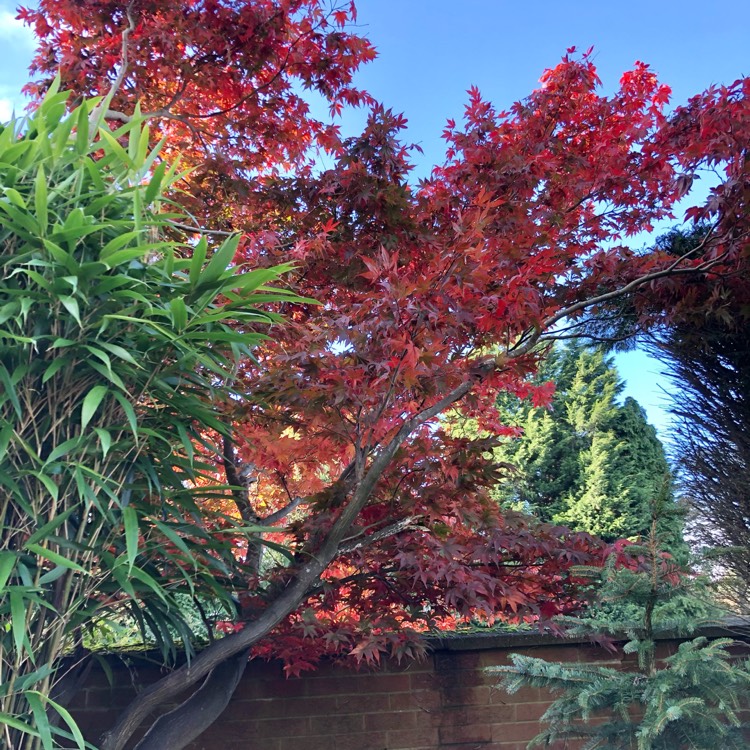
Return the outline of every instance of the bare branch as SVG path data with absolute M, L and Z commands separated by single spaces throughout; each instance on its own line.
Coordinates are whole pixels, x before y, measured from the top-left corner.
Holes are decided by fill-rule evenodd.
M 689 274 L 699 274 L 709 270 L 723 260 L 723 256 L 689 268 L 676 267 L 688 257 L 686 255 L 680 257 L 666 268 L 644 275 L 633 280 L 621 288 L 578 302 L 563 309 L 543 322 L 542 327 L 545 331 L 561 320 L 577 312 L 625 295 L 652 281 L 665 277 Z
M 359 535 L 350 541 L 344 541 L 339 547 L 339 554 L 347 554 L 371 545 L 390 537 L 394 536 L 399 533 L 414 525 L 417 517 L 408 517 L 386 527 L 370 535 Z
M 241 465 L 237 458 L 234 443 L 227 433 L 223 438 L 223 447 L 222 460 L 228 482 L 232 487 L 233 498 L 242 519 L 247 525 L 257 525 L 261 520 L 255 511 L 250 499 L 250 487 L 257 482 L 257 476 L 253 473 L 256 468 L 253 464 Z
M 222 236 L 234 237 L 238 232 L 219 230 L 214 230 L 173 221 L 168 221 L 167 224 L 175 228 L 184 230 L 192 233 Z
M 304 499 L 298 496 L 294 498 L 291 502 L 279 510 L 259 520 L 262 526 L 272 526 L 283 520 L 298 507 L 303 503 Z
M 132 117 L 122 112 L 115 110 L 107 109 L 103 117 L 106 119 L 116 120 L 125 123 L 131 122 Z
M 98 106 L 93 109 L 89 117 L 89 123 L 90 131 L 95 131 L 103 114 L 109 110 L 109 105 L 122 84 L 127 74 L 128 68 L 128 47 L 130 34 L 135 30 L 135 21 L 132 13 L 134 0 L 130 0 L 124 9 L 128 24 L 122 33 L 121 52 L 121 62 L 119 70 L 108 92 Z

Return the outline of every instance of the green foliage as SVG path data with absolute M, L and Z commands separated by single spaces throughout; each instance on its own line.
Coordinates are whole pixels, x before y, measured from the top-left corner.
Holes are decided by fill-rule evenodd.
M 674 505 L 663 495 L 651 503 L 651 531 L 644 545 L 627 545 L 611 556 L 603 569 L 580 571 L 591 577 L 600 603 L 597 613 L 573 623 L 571 632 L 626 640 L 623 653 L 636 655 L 636 662 L 622 669 L 593 665 L 552 663 L 532 657 L 513 655 L 513 666 L 492 670 L 503 675 L 505 688 L 513 693 L 525 685 L 549 689 L 557 696 L 542 718 L 548 725 L 528 747 L 582 739 L 582 750 L 738 750 L 747 746 L 739 711 L 750 693 L 750 664 L 732 653 L 734 642 L 726 638 L 711 641 L 702 636 L 682 643 L 669 657 L 657 659 L 657 631 L 665 629 L 676 635 L 694 634 L 698 621 L 690 613 L 669 605 L 695 597 L 695 580 L 683 572 L 663 550 L 662 521 L 674 512 Z
M 612 362 L 599 350 L 575 344 L 553 348 L 537 375 L 539 382 L 552 380 L 557 390 L 550 410 L 537 407 L 508 395 L 498 406 L 501 420 L 524 429 L 522 437 L 507 439 L 497 452 L 498 460 L 515 465 L 517 469 L 495 490 L 499 502 L 535 513 L 544 520 L 562 524 L 600 536 L 606 540 L 638 537 L 648 531 L 648 503 L 660 491 L 670 472 L 664 451 L 653 427 L 648 424 L 642 408 L 631 398 L 618 402 L 622 387 Z M 681 544 L 680 525 L 672 519 L 670 549 Z
M 233 372 L 277 315 L 257 309 L 257 304 L 299 298 L 268 286 L 285 268 L 241 272 L 232 267 L 237 237 L 210 249 L 204 237 L 192 247 L 166 238 L 176 236 L 163 196 L 181 175 L 158 160 L 159 148 L 148 150 L 148 128 L 137 118 L 115 132 L 89 122 L 97 101 L 88 101 L 67 114 L 67 95 L 53 89 L 29 120 L 9 123 L 0 133 L 0 616 L 0 714 L 4 747 L 53 749 L 62 738 L 84 743 L 63 705 L 51 697 L 65 694 L 58 668 L 63 654 L 79 656 L 95 633 L 133 618 L 142 634 L 151 633 L 166 659 L 176 648 L 174 633 L 188 648 L 194 635 L 178 598 L 206 596 L 232 611 L 231 587 L 237 568 L 231 541 L 254 532 L 218 512 L 212 515 L 199 502 L 224 498 L 228 488 L 217 485 L 209 457 L 215 450 L 208 431 L 227 431 L 216 409 L 247 398 L 234 387 Z

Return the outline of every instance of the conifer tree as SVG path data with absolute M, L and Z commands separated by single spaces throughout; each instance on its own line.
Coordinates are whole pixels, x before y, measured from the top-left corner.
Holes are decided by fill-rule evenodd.
M 522 430 L 521 437 L 509 437 L 497 451 L 497 458 L 516 467 L 497 488 L 495 494 L 499 502 L 535 513 L 545 520 L 563 524 L 598 535 L 608 540 L 638 537 L 648 532 L 648 503 L 663 485 L 669 470 L 663 447 L 640 406 L 632 397 L 618 403 L 623 387 L 613 363 L 601 350 L 579 344 L 553 348 L 537 378 L 555 382 L 556 392 L 551 409 L 539 408 L 509 395 L 497 403 L 501 420 Z M 671 519 L 671 536 L 675 545 L 681 541 L 680 527 Z
M 571 633 L 595 634 L 599 639 L 626 639 L 622 651 L 636 656 L 634 668 L 620 669 L 594 665 L 553 663 L 524 655 L 512 655 L 513 666 L 497 668 L 491 671 L 502 674 L 505 688 L 512 693 L 524 686 L 544 688 L 559 694 L 541 719 L 549 725 L 530 743 L 529 747 L 583 739 L 582 750 L 738 750 L 748 747 L 739 710 L 750 692 L 750 663 L 733 652 L 736 643 L 730 638 L 711 640 L 701 636 L 682 642 L 671 655 L 659 660 L 656 648 L 657 631 L 666 629 L 677 635 L 693 635 L 699 620 L 673 606 L 694 595 L 699 584 L 663 549 L 667 540 L 659 529 L 669 527 L 668 519 L 679 513 L 665 491 L 650 504 L 650 532 L 643 544 L 618 543 L 604 568 L 580 571 L 591 577 L 599 604 L 599 616 L 589 616 L 584 620 L 569 620 Z M 671 608 L 672 620 L 663 616 Z

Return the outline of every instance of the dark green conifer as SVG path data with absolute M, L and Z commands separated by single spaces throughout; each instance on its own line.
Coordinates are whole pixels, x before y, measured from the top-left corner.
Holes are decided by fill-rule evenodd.
M 540 382 L 552 380 L 557 386 L 551 409 L 537 408 L 512 396 L 505 397 L 498 405 L 503 421 L 522 428 L 523 437 L 507 439 L 497 453 L 497 459 L 517 467 L 495 491 L 499 502 L 538 514 L 542 519 L 590 532 L 610 541 L 620 538 L 635 538 L 648 532 L 648 503 L 661 489 L 670 473 L 664 450 L 653 427 L 648 424 L 643 409 L 631 397 L 620 403 L 623 386 L 611 359 L 600 350 L 580 344 L 571 344 L 565 347 L 555 347 L 543 364 L 537 377 Z M 672 543 L 681 544 L 680 526 L 671 520 Z

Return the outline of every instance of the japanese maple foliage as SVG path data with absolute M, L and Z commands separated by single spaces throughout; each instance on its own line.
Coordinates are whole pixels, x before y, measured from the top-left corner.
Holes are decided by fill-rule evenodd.
M 321 657 L 353 658 L 355 662 L 377 663 L 384 653 L 400 659 L 422 653 L 424 633 L 460 629 L 471 623 L 491 624 L 497 620 L 547 624 L 554 615 L 570 613 L 581 607 L 586 582 L 571 575 L 570 566 L 601 563 L 606 553 L 605 545 L 585 534 L 573 534 L 564 529 L 530 522 L 530 518 L 512 512 L 501 515 L 496 505 L 488 500 L 488 491 L 497 475 L 484 455 L 492 442 L 451 439 L 439 429 L 415 441 L 412 457 L 401 456 L 396 478 L 386 478 L 351 530 L 352 540 L 341 545 L 340 553 L 297 611 L 253 650 L 256 655 L 281 658 L 289 675 L 313 667 Z M 317 513 L 315 519 L 294 521 L 284 541 L 303 550 L 326 516 Z M 243 598 L 250 608 L 265 605 L 263 593 L 255 589 Z
M 594 322 L 594 328 L 614 336 L 678 324 L 688 329 L 692 326 L 700 327 L 709 319 L 715 319 L 728 328 L 739 328 L 747 320 L 750 296 L 747 280 L 750 249 L 750 213 L 747 206 L 750 193 L 750 79 L 743 78 L 727 86 L 715 86 L 691 98 L 685 106 L 677 108 L 660 130 L 655 145 L 660 149 L 673 149 L 677 172 L 674 185 L 687 204 L 683 203 L 685 223 L 674 227 L 675 231 L 660 238 L 647 258 L 651 265 L 668 271 L 648 284 L 634 287 L 625 304 L 622 299 L 606 309 L 607 315 L 619 310 L 619 318 Z M 607 271 L 594 274 L 587 283 L 610 283 L 613 278 L 636 279 L 643 268 L 643 262 L 634 262 L 627 256 L 606 260 Z M 689 191 L 702 179 L 708 182 L 707 198 L 699 204 L 689 205 Z M 594 258 L 590 264 L 599 271 L 605 268 Z
M 638 255 L 625 243 L 671 213 L 696 171 L 707 164 L 736 163 L 745 146 L 700 129 L 707 118 L 748 119 L 746 83 L 725 98 L 708 95 L 667 117 L 668 90 L 643 63 L 624 75 L 614 96 L 602 96 L 591 57 L 570 52 L 527 99 L 500 113 L 472 88 L 463 122 L 446 125 L 446 161 L 418 186 L 409 181 L 412 149 L 400 140 L 405 118 L 375 104 L 363 134 L 349 140 L 310 117 L 299 88 L 315 88 L 332 106 L 369 100 L 351 84 L 355 68 L 374 54 L 368 42 L 345 31 L 355 9 L 327 7 L 319 0 L 270 0 L 114 3 L 97 0 L 42 0 L 38 10 L 21 11 L 42 40 L 34 67 L 44 81 L 60 64 L 64 82 L 83 95 L 116 89 L 108 117 L 126 121 L 138 101 L 170 144 L 195 170 L 187 185 L 189 208 L 208 226 L 238 229 L 245 234 L 235 261 L 238 269 L 295 261 L 289 285 L 321 305 L 283 305 L 286 323 L 275 328 L 272 341 L 240 373 L 257 404 L 241 411 L 222 405 L 235 428 L 235 440 L 216 455 L 237 488 L 236 513 L 271 530 L 265 539 L 288 546 L 288 558 L 243 554 L 246 576 L 240 621 L 185 668 L 177 670 L 137 697 L 102 746 L 121 749 L 145 713 L 208 675 L 235 682 L 243 666 L 226 675 L 223 665 L 248 653 L 283 656 L 294 674 L 328 653 L 376 662 L 384 650 L 403 657 L 415 652 L 410 635 L 473 616 L 541 621 L 575 607 L 582 598 L 570 566 L 600 560 L 606 551 L 592 538 L 501 513 L 487 493 L 500 468 L 491 464 L 489 448 L 505 428 L 493 419 L 495 395 L 504 390 L 543 402 L 551 393 L 528 385 L 542 343 L 561 321 L 576 320 L 594 304 L 673 275 L 710 269 L 711 259 L 698 254 L 678 263 L 660 253 Z M 460 405 L 490 436 L 471 440 L 448 435 L 440 427 L 440 415 Z M 166 728 L 192 717 L 189 706 L 155 725 L 140 748 L 163 747 Z M 312 144 L 328 148 L 333 167 L 315 171 L 308 160 Z
M 312 116 L 304 91 L 313 91 L 335 110 L 369 101 L 368 95 L 351 84 L 356 68 L 376 55 L 367 39 L 347 31 L 346 26 L 357 18 L 354 5 L 316 0 L 190 0 L 182 3 L 169 0 L 94 0 L 86 2 L 43 0 L 33 7 L 19 9 L 19 17 L 34 29 L 40 43 L 30 71 L 38 76 L 25 90 L 34 97 L 44 92 L 55 74 L 61 73 L 63 87 L 82 95 L 106 94 L 116 82 L 110 113 L 113 119 L 126 120 L 137 100 L 143 112 L 151 115 L 155 138 L 166 137 L 166 156 L 178 154 L 188 163 L 199 168 L 191 175 L 188 206 L 202 217 L 208 212 L 213 222 L 232 223 L 238 200 L 248 191 L 247 178 L 256 172 L 282 170 L 305 161 L 308 147 L 318 139 L 329 141 L 337 130 Z

